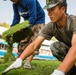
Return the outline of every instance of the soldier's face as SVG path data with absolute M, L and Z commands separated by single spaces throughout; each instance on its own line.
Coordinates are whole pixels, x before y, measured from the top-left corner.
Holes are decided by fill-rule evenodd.
M 53 23 L 56 22 L 60 21 L 63 16 L 64 12 L 65 14 L 65 9 L 64 11 L 63 7 L 59 8 L 58 5 L 50 9 L 47 9 L 48 13 L 48 15 L 50 19 Z

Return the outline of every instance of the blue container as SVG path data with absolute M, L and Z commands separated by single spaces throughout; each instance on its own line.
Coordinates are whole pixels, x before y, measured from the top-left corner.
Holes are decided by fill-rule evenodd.
M 0 50 L 0 57 L 4 57 L 4 54 L 8 51 L 4 50 Z M 16 57 L 19 55 L 15 52 L 13 52 L 13 55 Z

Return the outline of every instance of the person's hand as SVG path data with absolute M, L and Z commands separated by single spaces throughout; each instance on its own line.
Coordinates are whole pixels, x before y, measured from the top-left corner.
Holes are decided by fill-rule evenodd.
M 65 73 L 61 71 L 56 69 L 57 70 L 53 70 L 55 71 L 51 74 L 49 75 L 65 75 Z
M 15 62 L 8 67 L 8 68 L 3 71 L 2 75 L 3 75 L 9 72 L 10 70 L 21 67 L 22 65 L 22 59 L 21 58 L 17 58 Z

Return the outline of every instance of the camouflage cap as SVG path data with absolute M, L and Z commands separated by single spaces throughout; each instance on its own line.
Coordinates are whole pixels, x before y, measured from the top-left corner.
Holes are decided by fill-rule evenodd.
M 66 0 L 46 0 L 46 6 L 42 9 L 47 9 L 52 8 L 58 4 L 66 4 Z

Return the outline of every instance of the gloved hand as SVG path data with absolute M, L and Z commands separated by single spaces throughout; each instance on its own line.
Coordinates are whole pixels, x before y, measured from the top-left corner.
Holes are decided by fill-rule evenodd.
M 15 62 L 9 66 L 13 68 L 18 68 L 22 66 L 22 59 L 21 58 L 17 58 Z
M 61 71 L 56 69 L 57 70 L 53 70 L 55 71 L 51 74 L 49 75 L 65 75 L 65 73 Z
M 21 58 L 17 58 L 15 62 L 9 66 L 6 70 L 3 71 L 3 74 L 5 74 L 11 70 L 15 68 L 18 68 L 22 66 L 22 59 Z

